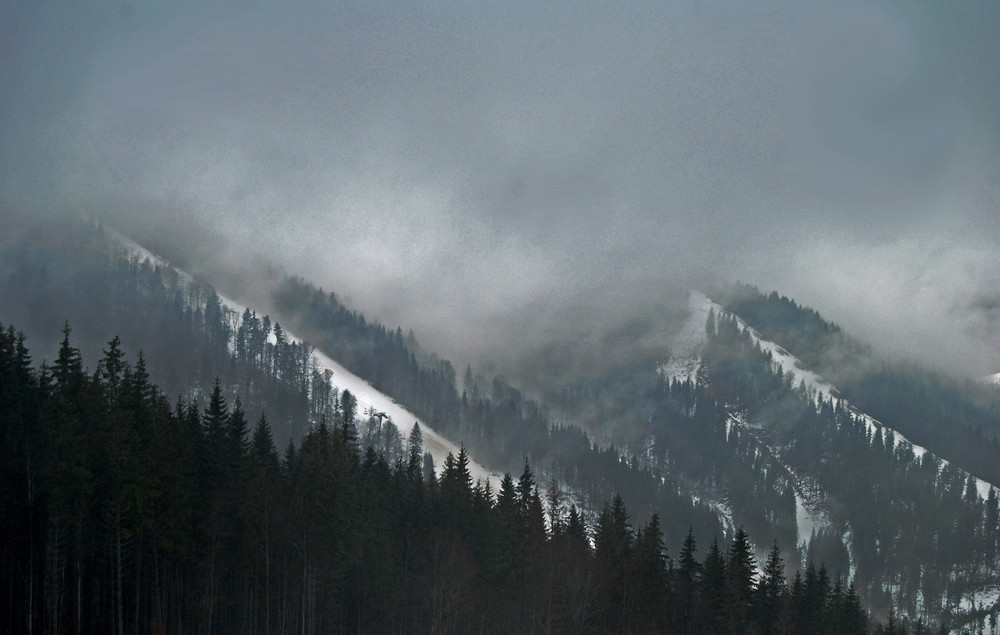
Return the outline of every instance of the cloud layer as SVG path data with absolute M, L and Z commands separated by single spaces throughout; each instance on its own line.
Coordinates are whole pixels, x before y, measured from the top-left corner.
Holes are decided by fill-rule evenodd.
M 461 361 L 512 358 L 515 345 L 544 343 L 566 321 L 582 341 L 603 341 L 595 333 L 641 323 L 655 335 L 679 285 L 737 278 L 792 295 L 864 335 L 900 351 L 909 337 L 925 338 L 935 359 L 976 374 L 1000 367 L 996 328 L 998 135 L 998 8 L 987 2 L 939 9 L 907 2 L 694 2 L 617 4 L 531 3 L 486 7 L 464 3 L 378 3 L 361 7 L 319 2 L 73 3 L 1 9 L 0 185 L 5 209 L 99 213 L 130 231 L 175 244 L 207 270 L 266 258 L 329 287 L 386 323 L 412 326 L 427 345 Z

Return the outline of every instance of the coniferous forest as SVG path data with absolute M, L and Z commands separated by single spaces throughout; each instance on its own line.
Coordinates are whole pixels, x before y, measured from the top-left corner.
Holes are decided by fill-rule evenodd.
M 239 400 L 229 403 L 218 381 L 204 402 L 171 401 L 150 380 L 142 357 L 128 362 L 117 337 L 109 341 L 94 372 L 87 372 L 67 328 L 53 364 L 35 365 L 23 337 L 11 325 L 0 336 L 0 430 L 3 482 L 0 516 L 5 519 L 0 545 L 6 575 L 2 629 L 6 632 L 97 633 L 555 632 L 802 633 L 865 633 L 870 625 L 855 590 L 812 564 L 788 583 L 777 543 L 756 576 L 757 563 L 748 535 L 740 528 L 729 544 L 689 534 L 681 545 L 664 545 L 658 516 L 634 528 L 621 496 L 614 497 L 590 523 L 556 486 L 541 487 L 527 462 L 518 480 L 507 475 L 497 489 L 471 480 L 466 451 L 448 458 L 437 477 L 425 468 L 418 427 L 401 454 L 359 444 L 355 409 L 349 392 L 342 393 L 332 413 L 279 453 L 265 415 L 250 423 Z

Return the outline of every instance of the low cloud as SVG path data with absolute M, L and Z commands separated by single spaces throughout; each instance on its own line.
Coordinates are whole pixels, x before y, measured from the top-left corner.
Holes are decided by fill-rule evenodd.
M 605 8 L 555 4 L 487 7 L 456 4 L 377 3 L 358 10 L 338 3 L 73 3 L 4 8 L 0 71 L 6 97 L 0 105 L 0 184 L 4 209 L 97 214 L 144 240 L 159 243 L 208 275 L 266 259 L 317 282 L 387 324 L 412 327 L 425 345 L 461 363 L 520 365 L 556 335 L 602 351 L 635 344 L 646 354 L 656 354 L 664 316 L 675 307 L 679 288 L 715 279 L 742 279 L 792 295 L 868 338 L 911 353 L 907 337 L 926 341 L 927 358 L 989 371 L 995 337 L 996 219 L 998 77 L 995 6 L 915 7 L 903 2 L 843 3 L 827 8 L 789 0 L 780 2 L 629 3 Z

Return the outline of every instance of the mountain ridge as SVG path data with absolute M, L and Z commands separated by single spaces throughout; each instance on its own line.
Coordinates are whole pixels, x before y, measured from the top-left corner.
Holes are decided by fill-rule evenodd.
M 825 400 L 835 406 L 843 402 L 847 409 L 864 421 L 870 433 L 880 430 L 891 439 L 894 449 L 901 444 L 910 448 L 918 458 L 927 453 L 928 449 L 912 442 L 896 430 L 863 412 L 842 396 L 840 390 L 804 365 L 800 360 L 776 343 L 766 339 L 738 315 L 726 309 L 701 292 L 691 291 L 691 306 L 693 329 L 690 323 L 676 342 L 682 348 L 691 346 L 693 340 L 695 347 L 705 344 L 706 336 L 699 340 L 695 335 L 700 332 L 704 336 L 706 322 L 714 315 L 731 315 L 736 318 L 741 328 L 745 328 L 764 352 L 770 354 L 776 366 L 784 373 L 793 377 L 794 382 L 810 393 L 812 400 L 818 404 Z M 691 350 L 678 356 L 673 355 L 657 369 L 673 380 L 685 381 L 697 378 L 697 371 L 700 367 L 700 362 Z M 1000 487 L 959 468 L 962 473 L 975 479 L 978 492 L 982 500 L 988 498 L 991 489 L 1000 494 Z M 949 462 L 936 456 L 944 468 Z M 701 313 L 706 317 L 701 322 Z
M 369 416 L 387 416 L 386 422 L 396 427 L 405 444 L 410 434 L 409 421 L 420 426 L 425 450 L 433 456 L 437 472 L 443 469 L 447 455 L 457 456 L 461 448 L 440 434 L 417 416 L 411 413 L 389 396 L 377 390 L 367 381 L 359 377 L 322 351 L 313 349 L 312 353 L 317 363 L 317 371 L 330 371 L 329 384 L 339 391 L 349 390 Z M 133 255 L 154 265 L 168 268 L 178 273 L 181 278 L 190 281 L 194 280 L 191 276 L 122 234 L 110 228 L 103 229 Z M 503 479 L 502 475 L 486 468 L 472 459 L 468 465 L 473 479 L 485 483 L 490 482 L 495 489 Z M 252 309 L 248 306 L 219 293 L 220 302 L 238 317 Z M 286 329 L 283 334 L 290 341 L 304 341 Z

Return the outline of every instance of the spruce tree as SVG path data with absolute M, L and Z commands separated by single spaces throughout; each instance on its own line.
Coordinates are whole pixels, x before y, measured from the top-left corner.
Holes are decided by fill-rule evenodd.
M 697 611 L 701 618 L 701 631 L 713 635 L 720 635 L 727 632 L 732 624 L 728 621 L 729 615 L 726 609 L 729 585 L 728 583 L 725 559 L 719 547 L 717 538 L 715 538 L 709 548 L 702 566 L 699 588 L 700 592 L 698 607 Z
M 759 580 L 756 587 L 753 599 L 753 618 L 762 634 L 776 633 L 781 631 L 782 600 L 786 589 L 783 558 L 781 556 L 777 541 L 775 540 L 769 553 Z
M 726 569 L 728 576 L 728 606 L 729 620 L 734 627 L 742 629 L 748 624 L 751 599 L 756 569 L 756 562 L 749 538 L 741 525 L 737 530 L 729 549 Z

